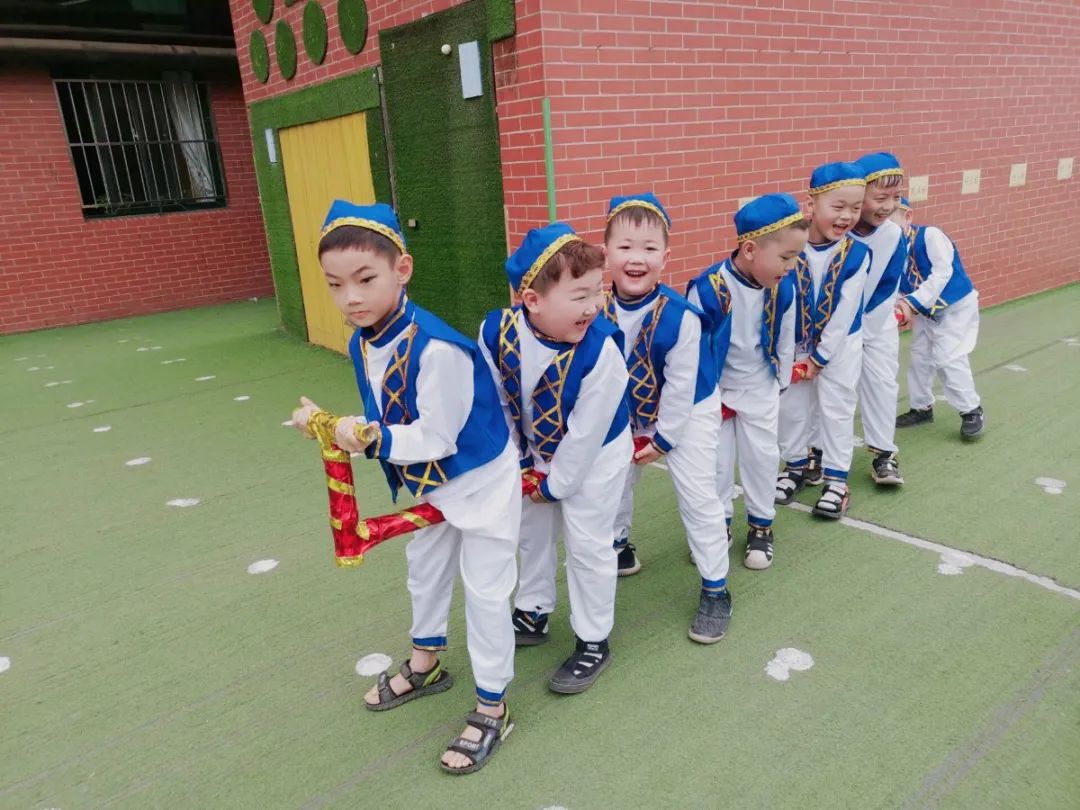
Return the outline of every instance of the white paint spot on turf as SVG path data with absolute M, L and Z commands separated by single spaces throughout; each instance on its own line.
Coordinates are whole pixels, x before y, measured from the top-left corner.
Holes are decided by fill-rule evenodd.
M 27 356 L 21 356 L 23 357 L 14 358 L 14 362 L 22 362 L 27 360 L 30 358 Z
M 968 555 L 957 552 L 949 552 L 941 553 L 937 570 L 939 574 L 950 576 L 961 575 L 964 569 L 974 565 L 974 560 Z
M 291 427 L 293 424 L 292 420 L 286 420 L 281 423 L 281 426 L 287 427 Z
M 124 339 L 120 339 L 116 342 L 120 344 L 125 344 L 129 342 L 131 340 L 127 338 Z
M 152 346 L 149 348 L 153 351 L 161 350 L 163 347 L 159 345 L 154 345 L 156 346 Z
M 147 464 L 152 460 L 151 457 L 139 457 L 128 460 L 125 465 L 130 467 L 139 466 Z
M 807 671 L 815 664 L 813 658 L 809 653 L 793 648 L 781 648 L 767 664 L 765 670 L 769 676 L 778 681 L 788 681 L 791 671 Z
M 355 665 L 355 670 L 358 675 L 367 677 L 376 675 L 387 670 L 392 665 L 392 659 L 387 655 L 380 653 L 373 653 L 360 658 Z
M 93 428 L 93 432 L 98 433 L 104 433 L 109 431 L 112 429 L 110 425 L 101 425 Z
M 1040 477 L 1035 479 L 1035 484 L 1041 488 L 1046 494 L 1055 495 L 1061 495 L 1067 484 L 1064 480 L 1046 477 Z
M 135 350 L 138 352 L 145 352 L 149 351 L 149 347 L 139 347 Z
M 45 370 L 55 370 L 55 366 L 51 365 L 45 367 Z
M 265 573 L 271 571 L 277 567 L 280 561 L 273 559 L 263 559 L 250 564 L 247 568 L 247 572 L 254 575 Z
M 1014 364 L 1009 364 L 1002 367 L 1006 370 L 1019 373 L 1027 372 L 1027 368 L 1020 365 Z
M 861 447 L 865 446 L 865 440 L 861 437 L 857 435 L 853 437 L 853 447 Z
M 195 381 L 201 382 L 204 381 L 208 381 L 216 378 L 216 375 L 203 375 L 205 376 L 195 377 Z
M 238 402 L 242 402 L 250 400 L 250 396 L 246 395 L 241 395 L 233 398 L 233 400 Z
M 29 372 L 36 372 L 41 370 L 39 366 L 34 366 L 26 369 Z
M 75 401 L 67 404 L 66 408 L 73 409 L 78 408 L 83 406 L 88 403 L 81 401 Z
M 187 358 L 174 358 L 176 359 L 163 360 L 160 364 L 167 365 L 177 363 L 185 362 Z
M 9 657 L 4 656 L 0 656 L 0 673 L 6 672 L 11 666 L 11 662 Z
M 46 382 L 45 387 L 50 388 L 58 386 L 61 384 L 59 381 L 51 381 L 47 383 Z
M 166 505 L 181 508 L 192 507 L 199 504 L 200 500 L 197 498 L 176 498 L 168 501 Z
M 934 399 L 938 402 L 945 402 L 947 401 L 946 396 L 938 394 L 940 395 L 935 395 Z

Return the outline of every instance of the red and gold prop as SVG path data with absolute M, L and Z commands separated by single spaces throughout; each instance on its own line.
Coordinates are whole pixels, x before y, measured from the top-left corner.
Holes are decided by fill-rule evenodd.
M 809 369 L 807 362 L 797 362 L 793 364 L 791 379 L 791 383 L 796 383 L 806 379 Z
M 335 442 L 335 432 L 340 418 L 325 411 L 315 411 L 308 420 L 308 433 L 319 443 L 327 479 L 331 528 L 334 540 L 336 563 L 339 567 L 355 567 L 362 564 L 364 554 L 375 546 L 394 537 L 445 521 L 440 510 L 425 502 L 387 515 L 360 519 L 349 453 L 341 449 Z M 522 494 L 527 496 L 537 489 L 545 476 L 533 469 L 522 474 Z

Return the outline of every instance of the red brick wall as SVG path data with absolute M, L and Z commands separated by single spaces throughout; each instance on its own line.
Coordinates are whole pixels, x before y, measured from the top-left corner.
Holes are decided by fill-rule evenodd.
M 1080 187 L 1080 4 L 1073 0 L 741 0 L 684 2 L 653 0 L 542 0 L 545 90 L 552 99 L 559 214 L 600 239 L 607 200 L 612 193 L 653 188 L 674 217 L 672 279 L 677 285 L 732 248 L 732 218 L 739 198 L 774 191 L 804 192 L 810 170 L 820 163 L 884 149 L 896 152 L 912 175 L 930 175 L 929 201 L 915 206 L 918 221 L 939 224 L 954 237 L 986 305 L 1080 279 L 1080 250 L 1073 234 L 1080 223 L 1073 204 Z M 981 192 L 960 196 L 961 171 L 982 169 Z M 1055 180 L 1059 157 L 1077 158 L 1077 173 L 1070 181 Z M 1028 162 L 1027 185 L 1008 188 L 1010 164 Z
M 239 84 L 213 83 L 211 97 L 226 176 L 228 207 L 209 211 L 88 220 L 81 213 L 79 191 L 51 80 L 46 70 L 0 72 L 0 248 L 0 334 L 163 311 L 273 294 L 251 152 L 251 140 Z

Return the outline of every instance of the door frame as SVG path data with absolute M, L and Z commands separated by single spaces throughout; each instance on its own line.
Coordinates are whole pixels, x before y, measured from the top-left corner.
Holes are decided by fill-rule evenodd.
M 376 68 L 368 68 L 346 76 L 249 105 L 249 117 L 253 139 L 255 168 L 279 315 L 286 332 L 307 340 L 307 329 L 295 240 L 292 228 L 282 153 L 278 133 L 280 129 L 317 122 L 359 112 L 374 111 L 366 119 L 372 177 L 377 200 L 391 199 L 390 168 Z M 271 164 L 266 130 L 270 132 L 277 160 Z

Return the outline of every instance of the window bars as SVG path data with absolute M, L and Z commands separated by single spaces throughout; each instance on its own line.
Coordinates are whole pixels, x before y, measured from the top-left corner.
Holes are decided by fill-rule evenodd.
M 162 81 L 79 79 L 56 79 L 55 86 L 81 194 L 83 215 L 89 218 L 190 210 L 225 205 L 224 178 L 206 84 L 193 81 L 188 73 L 165 73 Z

